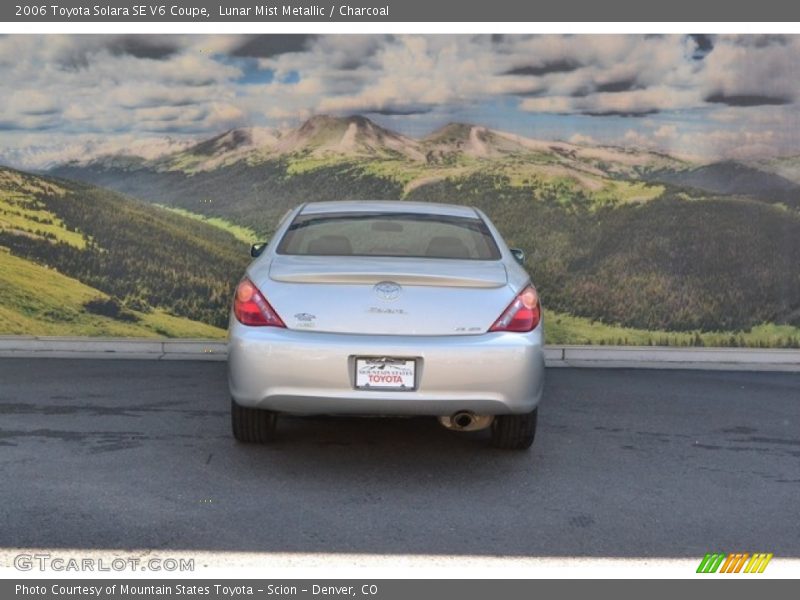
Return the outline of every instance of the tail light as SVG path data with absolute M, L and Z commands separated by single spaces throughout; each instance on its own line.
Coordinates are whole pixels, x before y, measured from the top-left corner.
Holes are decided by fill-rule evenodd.
M 244 278 L 238 285 L 235 294 L 233 310 L 238 321 L 244 325 L 255 326 L 269 326 L 285 328 L 285 324 L 254 284 L 248 278 Z
M 533 330 L 539 323 L 541 319 L 541 308 L 538 294 L 533 286 L 529 286 L 522 290 L 491 327 L 489 331 L 494 332 L 498 331 L 521 332 L 528 332 Z

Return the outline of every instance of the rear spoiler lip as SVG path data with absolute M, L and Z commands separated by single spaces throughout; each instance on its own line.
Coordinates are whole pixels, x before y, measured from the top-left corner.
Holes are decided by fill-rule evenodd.
M 284 257 L 271 262 L 268 277 L 273 281 L 287 283 L 347 284 L 362 285 L 388 281 L 404 285 L 476 288 L 500 288 L 508 285 L 508 272 L 502 261 L 459 261 L 459 268 L 454 268 L 454 259 L 406 259 L 410 262 L 420 260 L 420 269 L 409 266 L 389 268 L 385 261 L 375 261 L 371 259 L 360 261 L 348 268 L 341 264 L 342 257 Z
M 507 281 L 495 281 L 483 279 L 451 276 L 424 275 L 409 273 L 395 273 L 383 276 L 377 273 L 349 273 L 321 272 L 317 273 L 281 274 L 270 274 L 270 279 L 277 282 L 290 283 L 347 284 L 374 284 L 384 281 L 389 281 L 403 285 L 477 288 L 498 288 L 507 286 Z

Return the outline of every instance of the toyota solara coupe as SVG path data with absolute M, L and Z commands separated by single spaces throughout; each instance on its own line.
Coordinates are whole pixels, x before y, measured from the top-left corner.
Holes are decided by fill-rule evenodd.
M 508 248 L 489 218 L 475 208 L 441 204 L 402 202 L 352 201 L 307 203 L 285 215 L 270 243 L 252 246 L 253 261 L 236 289 L 229 329 L 229 375 L 233 435 L 242 442 L 268 442 L 273 438 L 278 415 L 435 415 L 447 429 L 466 432 L 490 428 L 492 443 L 499 448 L 529 449 L 534 439 L 544 376 L 542 312 L 538 295 L 522 265 L 523 252 Z

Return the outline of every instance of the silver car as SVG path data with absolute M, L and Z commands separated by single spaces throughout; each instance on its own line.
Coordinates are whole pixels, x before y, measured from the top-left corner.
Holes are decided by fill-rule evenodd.
M 233 435 L 242 442 L 267 442 L 273 438 L 278 415 L 435 415 L 445 427 L 463 432 L 490 428 L 493 445 L 513 449 L 530 448 L 534 438 L 544 378 L 542 313 L 538 295 L 522 265 L 522 251 L 509 249 L 489 219 L 475 208 L 441 204 L 402 202 L 351 201 L 307 203 L 286 214 L 270 243 L 252 246 L 254 258 L 236 290 L 229 328 L 229 373 Z

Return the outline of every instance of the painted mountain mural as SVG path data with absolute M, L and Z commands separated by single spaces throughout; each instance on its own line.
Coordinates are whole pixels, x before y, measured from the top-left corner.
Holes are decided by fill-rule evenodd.
M 544 303 L 549 343 L 800 347 L 800 140 L 794 90 L 800 45 L 794 36 L 353 36 L 69 37 L 61 41 L 74 55 L 71 63 L 51 66 L 57 99 L 31 93 L 9 101 L 0 134 L 0 159 L 13 167 L 0 170 L 0 333 L 56 333 L 193 336 L 223 336 L 233 286 L 248 260 L 247 242 L 268 239 L 285 210 L 311 200 L 390 199 L 470 204 L 487 212 L 512 246 L 522 247 Z M 103 116 L 81 112 L 70 99 L 89 95 Z M 75 78 L 110 87 L 103 92 L 70 87 Z M 124 63 L 128 68 L 114 86 L 102 78 Z M 35 58 L 42 53 L 28 41 L 8 36 Z M 65 297 L 47 293 L 48 279 L 57 277 Z
M 309 200 L 372 198 L 466 203 L 485 209 L 511 243 L 526 249 L 529 267 L 553 315 L 549 323 L 557 340 L 569 342 L 794 345 L 798 342 L 800 283 L 797 266 L 800 262 L 800 213 L 795 202 L 798 185 L 778 174 L 737 163 L 701 167 L 665 154 L 628 148 L 583 145 L 531 139 L 470 124 L 451 123 L 417 140 L 383 128 L 363 116 L 342 117 L 318 116 L 289 131 L 232 130 L 156 160 L 134 160 L 121 156 L 106 156 L 53 168 L 51 174 L 102 186 L 155 203 L 251 228 L 264 240 L 286 209 Z M 737 172 L 743 194 L 721 188 L 727 171 Z

